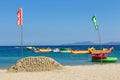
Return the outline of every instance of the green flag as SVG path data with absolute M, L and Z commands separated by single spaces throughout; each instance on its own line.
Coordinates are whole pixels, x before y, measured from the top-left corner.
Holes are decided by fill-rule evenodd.
M 94 15 L 92 18 L 92 21 L 94 25 L 96 30 L 98 30 L 98 25 L 96 19 L 96 17 Z

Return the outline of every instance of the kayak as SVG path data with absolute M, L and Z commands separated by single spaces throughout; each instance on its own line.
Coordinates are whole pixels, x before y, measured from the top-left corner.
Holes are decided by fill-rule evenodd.
M 92 58 L 92 62 L 116 62 L 118 59 L 115 57 L 108 57 L 105 59 L 98 59 Z

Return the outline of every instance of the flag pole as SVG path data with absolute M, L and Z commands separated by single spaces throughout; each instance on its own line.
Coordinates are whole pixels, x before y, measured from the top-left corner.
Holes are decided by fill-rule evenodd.
M 98 35 L 100 47 L 100 50 L 102 50 L 102 44 L 101 37 L 98 25 L 96 19 L 95 15 L 94 17 L 93 15 L 92 20 L 96 30 L 98 31 Z
M 21 37 L 20 41 L 21 53 L 22 58 L 23 56 L 23 22 L 22 24 L 23 20 L 22 21 L 23 17 L 23 9 L 21 8 L 19 8 L 17 12 L 17 16 L 18 20 L 17 21 L 17 25 L 21 27 L 20 32 L 20 37 L 21 35 L 20 39 Z
M 98 34 L 100 47 L 100 52 L 102 49 L 102 44 L 100 32 L 98 27 Z M 101 64 L 102 62 L 102 55 L 100 55 L 101 57 Z
M 23 25 L 21 25 L 21 45 L 20 43 L 21 49 L 21 55 L 23 58 Z
M 98 25 L 96 19 L 95 15 L 94 17 L 93 15 L 92 20 L 96 30 L 98 31 L 98 35 L 100 47 L 100 52 L 102 49 L 102 44 L 101 37 Z M 100 55 L 101 57 L 101 64 L 102 62 L 102 55 Z
M 102 50 L 102 45 L 101 36 L 99 28 L 98 29 L 98 34 L 100 47 L 100 50 Z

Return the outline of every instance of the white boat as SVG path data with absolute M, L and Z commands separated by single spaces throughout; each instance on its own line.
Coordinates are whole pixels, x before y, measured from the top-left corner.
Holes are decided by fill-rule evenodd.
M 54 50 L 53 48 L 53 52 L 60 52 L 60 49 L 59 48 L 55 48 Z
M 33 50 L 33 47 L 25 47 L 29 50 Z

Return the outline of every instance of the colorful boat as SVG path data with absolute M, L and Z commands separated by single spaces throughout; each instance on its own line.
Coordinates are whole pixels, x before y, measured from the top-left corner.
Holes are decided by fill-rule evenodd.
M 108 57 L 105 59 L 98 59 L 92 58 L 92 62 L 117 62 L 118 59 L 115 57 Z
M 71 52 L 74 54 L 88 54 L 90 52 L 87 50 L 72 50 Z
M 108 54 L 115 48 L 112 47 L 110 48 L 108 49 L 110 50 L 94 50 L 93 48 L 89 48 L 88 50 L 90 53 L 95 55 L 96 54 Z
M 60 52 L 63 53 L 71 53 L 72 49 L 70 48 L 60 48 Z
M 46 49 L 42 48 L 44 49 L 39 49 L 40 52 L 52 52 L 52 49 L 48 48 Z

